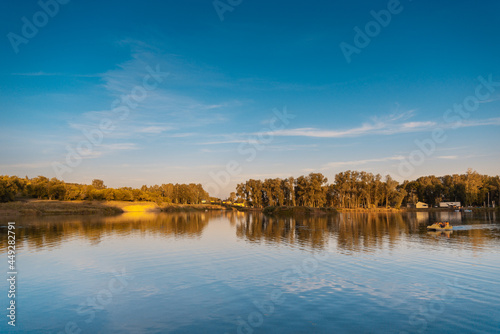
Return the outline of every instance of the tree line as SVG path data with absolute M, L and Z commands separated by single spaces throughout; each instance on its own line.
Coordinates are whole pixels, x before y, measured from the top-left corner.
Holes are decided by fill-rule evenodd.
M 419 201 L 424 202 L 433 207 L 441 202 L 459 202 L 467 206 L 479 206 L 488 205 L 494 201 L 498 205 L 500 201 L 500 177 L 479 174 L 470 168 L 465 174 L 456 174 L 437 177 L 433 175 L 421 177 L 413 181 L 398 182 L 389 175 L 383 177 L 379 174 L 374 174 L 362 171 L 347 171 L 336 174 L 333 183 L 328 184 L 328 179 L 320 173 L 311 173 L 305 176 L 259 180 L 252 179 L 237 185 L 236 192 L 231 193 L 230 200 L 244 202 L 250 206 L 258 208 L 270 206 L 298 206 L 321 207 L 354 208 L 366 208 L 389 207 L 399 208 L 403 205 L 414 204 Z
M 467 206 L 481 206 L 488 205 L 495 201 L 496 205 L 500 205 L 500 176 L 482 175 L 470 169 L 464 174 L 456 174 L 437 177 L 433 175 L 421 177 L 415 180 L 399 183 L 388 175 L 384 177 L 363 171 L 347 171 L 336 174 L 332 183 L 321 173 L 311 173 L 305 176 L 259 180 L 251 179 L 239 184 L 228 199 L 233 202 L 243 202 L 249 206 L 259 208 L 270 206 L 299 206 L 318 207 L 363 208 L 392 207 L 396 208 L 421 201 L 433 206 L 445 201 L 459 202 Z M 201 184 L 166 184 L 150 186 L 143 185 L 139 190 L 129 187 L 107 188 L 102 180 L 94 179 L 90 185 L 64 182 L 55 178 L 50 179 L 41 175 L 34 178 L 11 176 L 0 176 L 0 202 L 13 201 L 20 198 L 29 198 L 61 200 L 153 201 L 159 203 L 196 204 L 215 199 L 210 197 Z
M 172 183 L 150 186 L 143 185 L 140 189 L 135 189 L 130 187 L 112 188 L 105 187 L 103 180 L 94 179 L 91 185 L 71 183 L 66 183 L 56 178 L 50 179 L 44 176 L 40 176 L 33 178 L 20 178 L 16 176 L 0 176 L 0 202 L 6 202 L 13 201 L 20 198 L 31 198 L 55 200 L 97 200 L 120 201 L 153 201 L 159 203 L 194 204 L 199 204 L 206 200 L 209 200 L 209 195 L 203 188 L 201 184 L 172 184 Z

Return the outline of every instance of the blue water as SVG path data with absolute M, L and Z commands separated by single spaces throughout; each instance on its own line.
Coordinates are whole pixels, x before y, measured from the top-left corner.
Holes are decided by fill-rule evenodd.
M 1 254 L 3 271 L 7 273 L 7 221 L 15 220 L 17 237 L 17 269 L 16 328 L 7 325 L 8 287 L 5 279 L 0 285 L 3 314 L 0 329 L 2 333 L 271 333 L 500 333 L 500 218 L 495 213 L 479 214 L 448 213 L 340 214 L 319 217 L 274 219 L 262 215 L 234 212 L 211 211 L 202 213 L 149 214 L 134 213 L 113 217 L 70 216 L 2 218 Z M 449 221 L 457 228 L 451 232 L 427 232 L 426 225 L 441 220 Z

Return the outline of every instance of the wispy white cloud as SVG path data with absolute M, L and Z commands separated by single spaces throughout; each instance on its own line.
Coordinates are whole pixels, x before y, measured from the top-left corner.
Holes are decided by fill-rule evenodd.
M 244 143 L 253 144 L 257 144 L 259 143 L 257 139 L 232 139 L 228 140 L 213 141 L 205 142 L 200 142 L 196 144 L 203 145 L 209 145 L 228 144 L 237 144 Z
M 184 165 L 172 166 L 162 167 L 165 168 L 171 169 L 190 170 L 210 169 L 216 169 L 225 168 L 225 165 L 214 164 L 208 165 L 210 164 L 204 165 L 199 165 L 195 164 L 193 165 Z
M 318 171 L 318 169 L 310 168 L 305 168 L 301 170 L 301 171 L 305 173 L 309 173 Z
M 418 121 L 404 122 L 415 115 L 415 110 L 409 110 L 401 113 L 394 113 L 384 117 L 372 117 L 369 122 L 364 123 L 359 126 L 345 129 L 323 129 L 311 127 L 285 129 L 273 131 L 248 133 L 230 134 L 221 134 L 220 137 L 229 139 L 218 140 L 210 142 L 200 143 L 205 145 L 228 144 L 252 142 L 259 142 L 255 139 L 251 139 L 258 136 L 306 137 L 319 138 L 336 138 L 359 137 L 369 135 L 387 135 L 423 131 L 432 129 L 437 126 L 437 123 L 432 121 Z M 269 122 L 269 120 L 264 120 L 263 124 Z
M 366 123 L 359 127 L 341 130 L 327 130 L 315 128 L 305 128 L 285 129 L 267 133 L 265 134 L 272 134 L 278 136 L 297 136 L 323 138 L 336 138 L 357 137 L 369 135 L 388 135 L 428 130 L 436 126 L 436 122 L 411 122 L 399 124 L 390 124 L 380 122 L 382 123 L 370 124 Z
M 111 144 L 108 144 L 100 146 L 104 149 L 109 150 L 132 150 L 137 149 L 137 145 L 134 143 L 115 143 Z
M 49 167 L 51 166 L 51 162 L 46 161 L 44 162 L 22 163 L 10 164 L 4 164 L 0 165 L 0 168 L 5 169 L 10 168 L 29 169 L 37 169 Z
M 451 156 L 439 156 L 436 158 L 440 159 L 444 159 L 451 160 L 458 159 L 458 156 L 454 155 L 449 155 Z
M 205 153 L 218 153 L 233 152 L 233 150 L 231 149 L 215 149 L 203 148 L 198 151 Z
M 489 103 L 493 102 L 498 101 L 500 100 L 500 95 L 499 97 L 495 97 L 487 100 L 478 101 L 478 102 L 483 104 L 488 103 Z
M 80 155 L 82 159 L 94 159 L 99 158 L 111 152 L 116 151 L 124 151 L 133 150 L 137 149 L 137 145 L 134 143 L 114 143 L 110 144 L 105 144 L 99 145 L 87 151 L 83 151 Z
M 235 176 L 233 181 L 239 181 L 251 179 L 256 179 L 277 178 L 281 178 L 288 177 L 286 176 L 290 174 L 286 172 L 280 172 L 278 173 L 257 173 L 243 174 L 237 175 Z
M 265 134 L 272 134 L 278 136 L 299 136 L 306 137 L 329 138 L 337 138 L 357 136 L 372 133 L 377 130 L 382 130 L 383 126 L 379 125 L 373 125 L 365 124 L 360 127 L 343 130 L 325 130 L 314 128 L 303 128 L 287 129 L 279 130 Z M 261 134 L 260 132 L 255 135 Z
M 390 114 L 388 117 L 384 118 L 390 121 L 394 121 L 401 120 L 401 121 L 409 119 L 414 116 L 417 110 L 418 109 L 412 109 L 402 112 L 397 112 Z
M 300 145 L 296 145 L 290 144 L 288 145 L 270 145 L 265 147 L 266 152 L 267 151 L 275 151 L 280 152 L 287 151 L 308 150 L 315 149 L 319 146 L 315 144 Z
M 93 128 L 104 118 L 112 119 L 116 126 L 112 133 L 108 133 L 106 137 L 121 138 L 133 138 L 142 134 L 163 134 L 174 129 L 183 134 L 171 134 L 171 136 L 190 136 L 192 132 L 185 130 L 197 127 L 204 127 L 227 121 L 226 109 L 241 106 L 241 102 L 235 99 L 218 101 L 212 97 L 208 99 L 202 98 L 187 90 L 173 89 L 180 85 L 184 87 L 192 85 L 193 90 L 197 89 L 207 81 L 212 80 L 215 74 L 207 70 L 200 69 L 184 62 L 174 55 L 165 54 L 154 47 L 140 41 L 124 40 L 120 44 L 130 46 L 133 51 L 129 60 L 118 65 L 113 69 L 100 75 L 102 82 L 102 87 L 110 96 L 109 109 L 81 113 L 79 117 L 73 118 L 69 126 L 74 129 Z M 125 118 L 120 118 L 112 109 L 117 106 L 115 99 L 122 99 L 133 92 L 138 87 L 142 87 L 145 76 L 149 74 L 148 68 L 152 68 L 162 73 L 162 81 L 155 90 L 147 90 L 145 98 L 135 104 L 133 100 L 131 104 L 120 103 L 129 107 L 130 111 Z M 192 80 L 192 76 L 202 76 L 196 82 Z M 48 75 L 47 73 L 39 72 L 31 75 Z
M 459 123 L 450 123 L 446 126 L 450 128 L 456 127 L 455 128 L 473 127 L 482 126 L 496 126 L 500 125 L 500 117 L 498 118 L 481 119 L 475 120 L 464 120 Z
M 347 166 L 356 166 L 365 165 L 371 163 L 376 163 L 392 161 L 399 161 L 405 158 L 403 157 L 405 156 L 398 155 L 397 156 L 393 156 L 381 158 L 369 159 L 356 160 L 346 161 L 341 161 L 331 162 L 324 165 L 321 169 L 327 169 L 340 167 Z
M 428 121 L 426 122 L 411 122 L 403 123 L 402 126 L 404 128 L 410 129 L 417 128 L 423 128 L 430 127 L 436 125 L 436 124 L 437 123 Z
M 147 127 L 143 127 L 138 129 L 137 132 L 142 133 L 154 134 L 158 134 L 166 131 L 172 129 L 172 127 L 162 126 L 149 126 Z
M 490 118 L 479 120 L 465 120 L 459 123 L 445 123 L 441 124 L 431 121 L 421 121 L 398 123 L 384 121 L 380 121 L 376 123 L 366 123 L 359 127 L 341 130 L 329 130 L 314 128 L 300 128 L 279 130 L 265 133 L 266 135 L 285 136 L 296 136 L 322 138 L 336 138 L 357 137 L 371 135 L 390 135 L 416 132 L 429 131 L 436 128 L 449 129 L 484 126 L 496 126 L 500 125 L 500 118 Z M 255 133 L 258 135 L 263 133 Z
M 189 133 L 176 133 L 167 135 L 167 137 L 174 138 L 183 138 L 195 136 L 198 134 L 196 133 L 192 133 L 193 132 Z
M 93 150 L 86 153 L 84 153 L 81 155 L 82 159 L 94 159 L 98 158 L 102 156 L 104 152 L 101 150 Z

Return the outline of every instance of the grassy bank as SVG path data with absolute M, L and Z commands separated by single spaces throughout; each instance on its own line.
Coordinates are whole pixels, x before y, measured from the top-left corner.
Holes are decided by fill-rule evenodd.
M 296 207 L 288 206 L 270 206 L 263 209 L 262 212 L 267 215 L 282 216 L 300 216 L 321 215 L 325 215 L 329 213 L 334 213 L 338 210 L 331 208 L 318 208 L 295 206 Z
M 102 204 L 109 207 L 113 207 L 122 210 L 122 212 L 157 212 L 161 211 L 159 206 L 153 202 L 139 201 L 135 202 L 121 201 L 103 201 Z
M 272 206 L 261 209 L 242 207 L 234 207 L 221 205 L 207 204 L 169 204 L 159 205 L 153 202 L 98 201 L 65 201 L 43 200 L 25 200 L 5 203 L 0 203 L 0 216 L 33 215 L 86 215 L 95 214 L 108 215 L 119 214 L 125 212 L 195 212 L 211 210 L 235 210 L 247 212 L 262 212 L 267 215 L 284 216 L 292 216 L 323 215 L 338 212 L 360 212 L 375 213 L 398 212 L 449 212 L 454 210 L 443 208 L 412 209 L 404 208 L 399 209 L 391 208 L 352 209 L 330 208 L 321 208 L 281 206 Z M 495 211 L 500 213 L 500 207 L 495 208 L 471 208 L 474 213 Z
M 454 212 L 455 210 L 447 208 L 428 208 L 424 209 L 406 208 L 402 208 L 398 209 L 394 208 L 358 208 L 354 209 L 340 208 L 322 208 L 300 207 L 276 206 L 270 206 L 262 209 L 262 213 L 269 215 L 283 216 L 310 215 L 322 215 L 337 212 L 342 212 L 346 213 L 348 212 L 371 213 L 387 213 L 410 212 Z M 488 212 L 500 212 L 500 207 L 495 208 L 471 208 L 473 213 Z
M 395 212 L 399 212 L 404 211 L 404 209 L 390 208 L 380 207 L 382 208 L 357 208 L 351 209 L 345 208 L 341 208 L 335 209 L 339 212 L 357 212 L 376 213 L 382 213 Z
M 137 202 L 115 201 L 66 201 L 44 200 L 25 200 L 5 203 L 0 203 L 0 216 L 35 215 L 82 215 L 97 214 L 108 215 L 119 214 L 125 212 L 190 212 L 210 210 L 225 210 L 225 207 L 218 205 L 204 204 L 194 205 L 168 204 L 160 206 L 153 202 Z
M 110 215 L 122 213 L 124 211 L 118 207 L 110 206 L 100 202 L 78 201 L 63 201 L 41 200 L 29 200 L 27 201 L 20 201 L 4 203 L 0 203 L 0 216 L 34 215 L 82 215 L 97 214 Z
M 500 212 L 500 207 L 495 207 L 497 208 L 472 208 L 470 209 L 474 212 Z
M 408 212 L 454 212 L 455 210 L 456 209 L 444 208 L 427 208 L 423 209 L 409 208 L 402 208 L 401 210 Z M 500 207 L 492 208 L 487 208 L 480 207 L 476 208 L 465 208 L 471 210 L 474 212 L 500 212 Z
M 159 208 L 162 212 L 192 212 L 210 210 L 226 210 L 226 207 L 220 205 L 208 204 L 168 204 L 169 205 L 164 205 Z

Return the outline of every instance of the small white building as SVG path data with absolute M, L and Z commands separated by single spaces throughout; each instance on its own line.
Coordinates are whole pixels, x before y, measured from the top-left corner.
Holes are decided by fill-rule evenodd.
M 461 207 L 461 203 L 459 202 L 440 202 L 439 205 L 442 208 L 448 208 Z
M 423 208 L 428 208 L 428 204 L 421 202 L 417 202 L 416 204 L 416 208 L 418 209 Z

